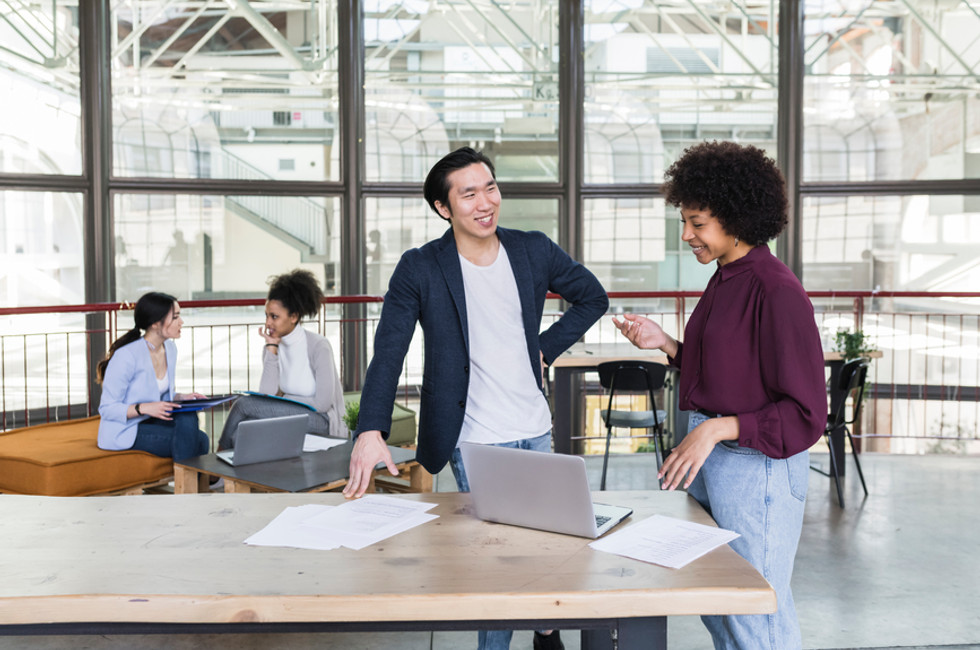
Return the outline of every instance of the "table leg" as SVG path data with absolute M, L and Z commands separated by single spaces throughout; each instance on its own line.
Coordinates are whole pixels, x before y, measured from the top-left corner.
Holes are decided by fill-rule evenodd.
M 247 484 L 235 480 L 227 477 L 224 478 L 224 493 L 251 493 L 251 487 Z
M 842 401 L 847 399 L 847 392 L 838 387 L 840 376 L 844 363 L 843 359 L 826 362 L 830 370 L 830 406 L 829 413 L 836 413 L 838 408 Z M 839 427 L 831 431 L 830 436 L 839 477 L 845 477 L 845 436 L 843 428 Z
M 174 494 L 189 494 L 206 492 L 208 488 L 201 489 L 202 480 L 206 484 L 206 476 L 194 469 L 174 464 Z
M 416 492 L 432 492 L 433 488 L 433 476 L 419 464 L 415 462 L 409 470 L 409 479 L 411 491 Z
M 615 648 L 622 650 L 644 649 L 655 650 L 667 650 L 667 617 L 642 617 L 639 618 L 618 619 L 616 627 L 609 629 L 597 629 L 581 630 L 581 650 L 611 650 Z
M 568 454 L 572 453 L 571 437 L 572 433 L 571 392 L 571 369 L 563 368 L 554 368 L 553 415 L 553 431 L 554 449 L 556 453 Z

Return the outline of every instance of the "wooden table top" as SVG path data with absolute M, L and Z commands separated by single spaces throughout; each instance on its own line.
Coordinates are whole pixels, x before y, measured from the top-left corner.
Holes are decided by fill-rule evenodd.
M 246 546 L 242 541 L 266 525 L 287 506 L 342 503 L 339 493 L 231 495 L 227 494 L 88 498 L 0 496 L 0 517 L 5 523 L 0 546 L 0 623 L 13 624 L 100 622 L 211 623 L 244 622 L 336 622 L 400 620 L 439 621 L 560 619 L 772 612 L 776 597 L 766 581 L 726 545 L 677 571 L 589 549 L 586 539 L 479 521 L 470 514 L 470 495 L 454 493 L 403 494 L 395 498 L 435 502 L 436 520 L 359 551 L 341 549 L 328 551 Z M 598 501 L 633 506 L 635 513 L 625 525 L 657 513 L 711 524 L 709 516 L 685 493 L 647 492 L 597 493 Z
M 550 367 L 557 368 L 590 368 L 607 361 L 638 360 L 652 361 L 667 364 L 667 357 L 659 350 L 644 350 L 637 348 L 624 339 L 623 342 L 591 344 L 576 343 L 554 361 Z

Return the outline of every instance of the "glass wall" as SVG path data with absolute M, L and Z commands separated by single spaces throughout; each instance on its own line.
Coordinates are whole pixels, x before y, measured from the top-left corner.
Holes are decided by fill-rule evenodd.
M 802 6 L 804 40 L 798 52 L 787 52 L 778 37 L 780 2 L 670 4 L 641 0 L 524 0 L 508 3 L 395 0 L 187 3 L 112 0 L 27 2 L 0 0 L 0 304 L 13 306 L 131 299 L 150 286 L 191 298 L 263 295 L 267 276 L 298 266 L 313 269 L 330 293 L 382 293 L 402 251 L 442 235 L 447 226 L 421 200 L 421 183 L 433 161 L 460 144 L 483 149 L 494 159 L 502 185 L 502 226 L 542 230 L 594 270 L 609 290 L 702 289 L 711 269 L 696 263 L 682 243 L 676 212 L 664 206 L 658 189 L 665 169 L 693 142 L 724 138 L 802 155 L 802 170 L 790 188 L 800 246 L 777 251 L 801 269 L 808 289 L 953 290 L 976 287 L 975 253 L 980 207 L 979 13 L 968 3 L 807 2 Z M 804 70 L 801 91 L 785 80 L 794 57 Z M 803 113 L 800 125 L 778 110 L 780 94 Z M 364 364 L 363 350 L 348 355 L 348 367 Z
M 465 144 L 483 150 L 494 159 L 499 180 L 558 181 L 559 120 L 558 73 L 558 0 L 536 0 L 514 3 L 463 3 L 444 0 L 364 0 L 366 143 L 365 148 L 367 180 L 418 182 L 443 154 Z
M 980 178 L 980 101 L 977 74 L 980 63 L 980 13 L 968 2 L 939 3 L 916 0 L 899 3 L 872 2 L 868 0 L 844 3 L 826 0 L 806 3 L 805 24 L 804 180 L 821 181 L 858 181 Z
M 662 183 L 664 168 L 681 154 L 686 146 L 706 139 L 735 140 L 760 146 L 774 156 L 777 100 L 778 44 L 775 31 L 777 3 L 712 3 L 699 0 L 685 4 L 667 4 L 650 0 L 585 0 L 585 33 L 584 177 L 586 183 Z
M 112 3 L 113 170 L 116 175 L 141 177 L 220 178 L 243 180 L 336 180 L 339 176 L 337 85 L 338 81 L 337 16 L 336 3 L 319 1 L 290 3 L 236 2 L 233 10 L 219 6 L 146 1 Z
M 268 277 L 298 267 L 308 268 L 318 278 L 327 295 L 339 294 L 339 200 L 315 197 L 226 196 L 173 194 L 118 194 L 114 201 L 117 299 L 131 301 L 150 290 L 166 291 L 182 299 L 265 297 Z

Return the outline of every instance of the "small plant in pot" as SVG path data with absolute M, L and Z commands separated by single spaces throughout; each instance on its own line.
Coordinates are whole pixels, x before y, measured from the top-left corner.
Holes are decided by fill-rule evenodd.
M 839 352 L 845 360 L 849 360 L 866 356 L 870 353 L 876 351 L 876 349 L 867 336 L 860 330 L 851 331 L 841 329 L 836 332 L 835 339 L 834 351 Z
M 348 428 L 349 432 L 353 432 L 356 430 L 359 413 L 359 402 L 348 402 L 345 409 L 345 413 L 343 417 L 344 422 Z

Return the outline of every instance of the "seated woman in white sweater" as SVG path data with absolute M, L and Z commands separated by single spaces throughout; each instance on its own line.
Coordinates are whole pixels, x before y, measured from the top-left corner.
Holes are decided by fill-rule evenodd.
M 271 279 L 266 305 L 266 323 L 258 332 L 265 341 L 263 348 L 263 369 L 258 392 L 284 397 L 307 404 L 314 408 L 313 412 L 300 405 L 259 396 L 244 396 L 235 401 L 224 427 L 219 443 L 219 449 L 233 448 L 240 421 L 309 413 L 309 433 L 342 437 L 349 435 L 343 421 L 344 406 L 343 392 L 331 345 L 326 338 L 303 328 L 300 323 L 302 317 L 313 317 L 318 313 L 323 294 L 312 272 L 298 269 Z

